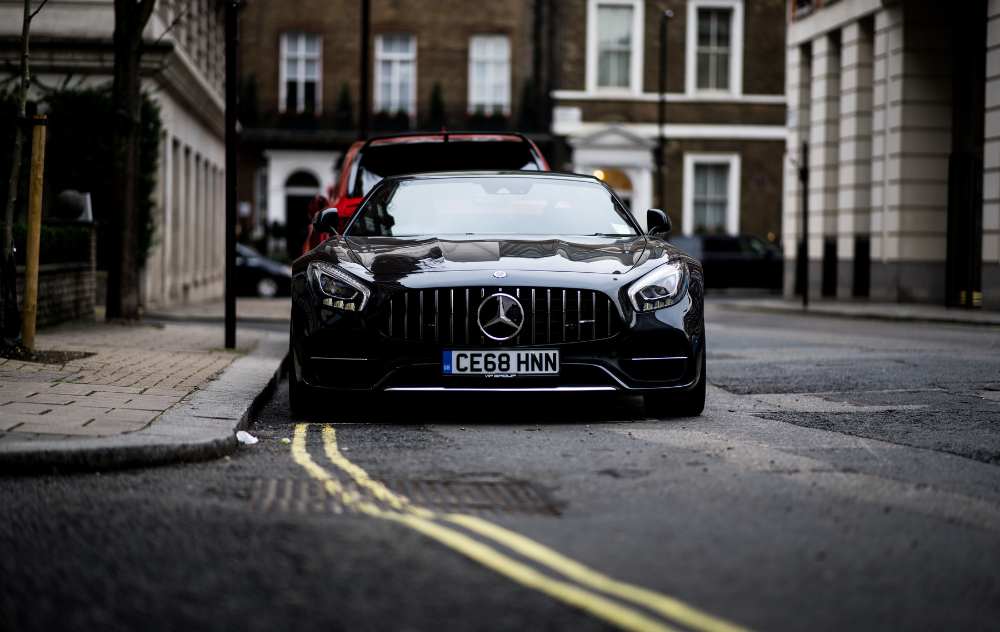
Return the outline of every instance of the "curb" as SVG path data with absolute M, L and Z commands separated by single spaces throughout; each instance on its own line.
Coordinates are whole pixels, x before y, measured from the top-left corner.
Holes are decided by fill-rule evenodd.
M 152 323 L 159 322 L 186 323 L 213 324 L 219 324 L 224 322 L 224 317 L 211 315 L 178 315 L 170 314 L 153 313 L 144 315 L 144 320 Z M 289 321 L 288 317 L 241 317 L 237 316 L 237 323 L 244 325 L 270 325 L 283 323 L 287 325 Z
M 239 445 L 234 432 L 246 428 L 250 418 L 261 406 L 284 375 L 288 348 L 287 335 L 272 334 L 263 338 L 252 352 L 237 359 L 217 377 L 166 411 L 142 430 L 112 437 L 53 441 L 37 440 L 0 446 L 0 470 L 4 473 L 53 473 L 69 471 L 90 471 L 152 466 L 215 459 L 234 452 Z
M 895 322 L 904 322 L 961 325 L 977 327 L 1000 327 L 1000 315 L 994 320 L 975 320 L 945 315 L 940 316 L 913 314 L 898 314 L 871 312 L 852 312 L 840 310 L 828 310 L 821 308 L 810 308 L 804 311 L 799 305 L 790 306 L 743 304 L 734 302 L 717 302 L 713 304 L 718 308 L 761 313 L 782 314 L 790 314 L 817 317 L 823 317 L 858 320 L 869 320 Z

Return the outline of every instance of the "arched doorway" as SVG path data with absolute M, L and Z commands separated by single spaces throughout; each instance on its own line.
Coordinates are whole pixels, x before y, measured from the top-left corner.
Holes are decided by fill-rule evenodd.
M 309 217 L 308 208 L 310 203 L 316 195 L 320 193 L 320 183 L 318 178 L 308 171 L 298 170 L 289 175 L 285 182 L 285 197 L 286 223 L 284 229 L 284 236 L 285 240 L 284 249 L 290 261 L 302 255 L 302 247 L 307 235 Z

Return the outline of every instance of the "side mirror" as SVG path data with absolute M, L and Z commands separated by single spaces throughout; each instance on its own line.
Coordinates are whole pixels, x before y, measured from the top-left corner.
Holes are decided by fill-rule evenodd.
M 662 209 L 647 209 L 647 231 L 649 235 L 660 235 L 665 237 L 671 233 L 672 227 L 671 221 L 668 215 Z
M 319 212 L 316 216 L 314 222 L 314 229 L 320 233 L 337 233 L 337 229 L 339 224 L 339 213 L 336 208 L 330 207 Z

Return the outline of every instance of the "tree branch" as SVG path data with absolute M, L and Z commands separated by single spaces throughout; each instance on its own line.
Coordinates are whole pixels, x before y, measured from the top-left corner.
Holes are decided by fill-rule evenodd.
M 154 46 L 160 43 L 164 38 L 172 30 L 183 20 L 186 18 L 190 7 L 185 7 L 183 11 L 179 12 L 178 14 L 161 34 L 153 44 Z
M 35 10 L 31 12 L 29 16 L 29 20 L 34 18 L 42 9 L 46 4 L 47 4 L 48 0 L 43 0 L 40 4 Z

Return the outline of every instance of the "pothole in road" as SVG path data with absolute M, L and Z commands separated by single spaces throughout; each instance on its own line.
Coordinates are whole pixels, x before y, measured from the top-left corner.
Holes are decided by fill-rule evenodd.
M 505 480 L 391 479 L 382 482 L 392 491 L 407 498 L 414 505 L 442 512 L 465 513 L 484 515 L 510 514 L 552 516 L 559 516 L 562 508 L 542 489 L 530 482 Z M 256 479 L 253 483 L 250 496 L 250 506 L 255 511 L 269 513 L 323 514 L 339 514 L 349 511 L 326 492 L 321 482 L 308 479 Z

